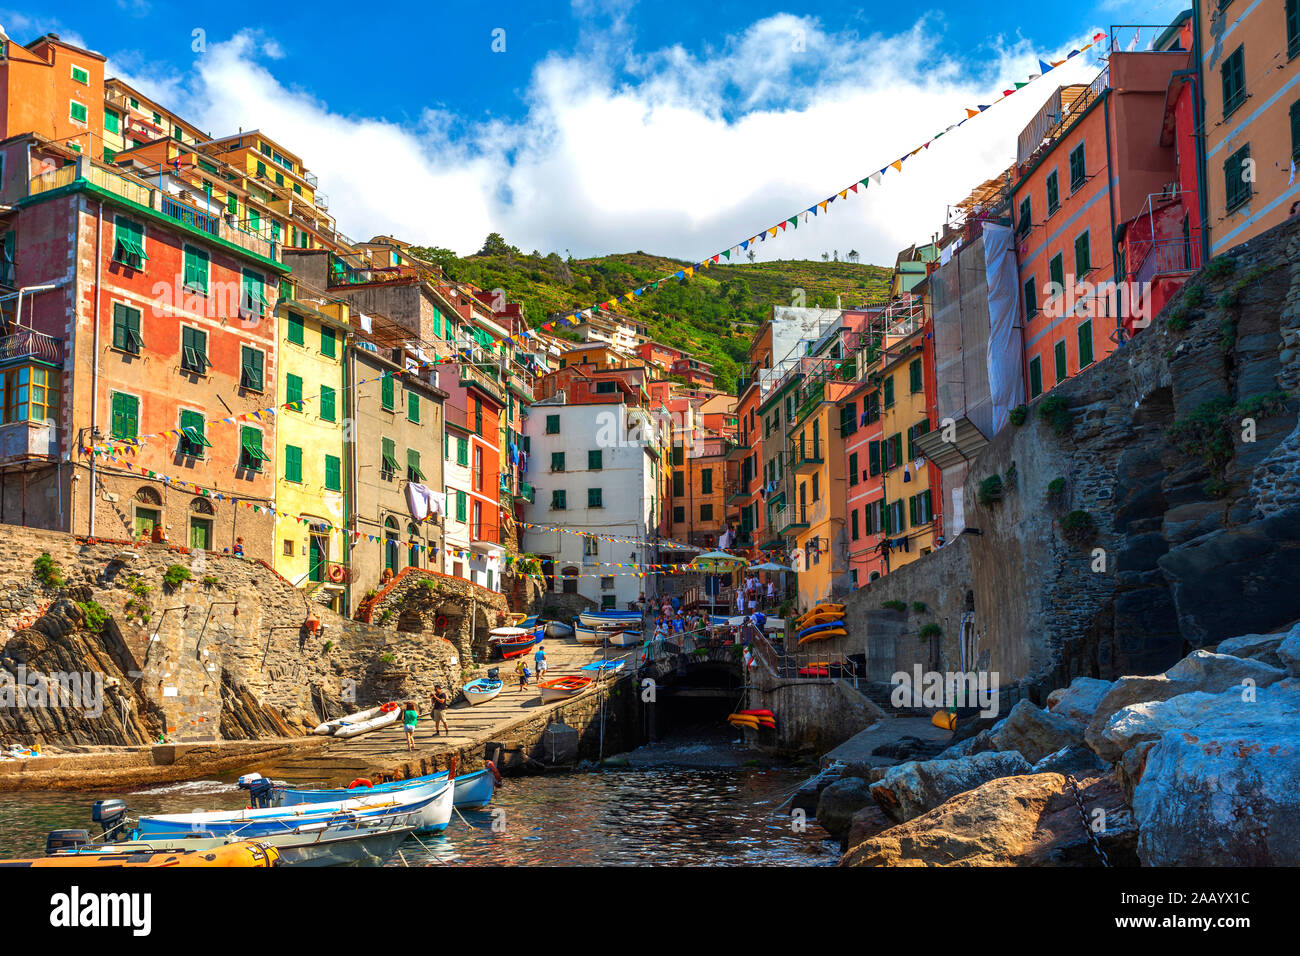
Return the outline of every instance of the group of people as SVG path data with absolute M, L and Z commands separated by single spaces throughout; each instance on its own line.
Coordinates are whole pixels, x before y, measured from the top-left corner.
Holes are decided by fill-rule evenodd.
M 770 577 L 764 584 L 757 575 L 749 575 L 736 590 L 736 609 L 738 614 L 754 614 L 762 608 L 769 610 L 773 608 L 779 603 L 776 583 Z
M 524 691 L 533 675 L 533 671 L 528 667 L 524 657 L 520 656 L 516 662 L 516 674 L 518 681 L 518 691 Z M 536 668 L 536 675 L 538 682 L 542 681 L 547 669 L 547 659 L 543 645 L 539 644 L 534 654 L 534 664 Z
M 450 696 L 440 684 L 435 684 L 431 697 L 430 711 L 435 726 L 434 737 L 439 736 L 444 730 L 449 737 L 450 731 L 445 716 L 451 702 Z M 418 710 L 415 702 L 409 700 L 403 705 L 402 716 L 403 729 L 405 733 L 408 752 L 414 752 L 414 736 L 418 721 Z
M 683 611 L 679 609 L 675 610 L 665 607 L 659 614 L 654 625 L 653 636 L 655 640 L 664 640 L 676 635 L 697 633 L 703 631 L 708 625 L 708 620 L 705 615 L 695 610 Z

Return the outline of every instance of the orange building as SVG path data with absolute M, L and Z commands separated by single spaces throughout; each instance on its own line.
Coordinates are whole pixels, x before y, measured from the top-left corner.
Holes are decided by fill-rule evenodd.
M 1213 257 L 1285 220 L 1300 195 L 1300 176 L 1294 171 L 1300 159 L 1300 3 L 1295 0 L 1195 0 L 1192 6 L 1197 38 L 1193 54 L 1202 79 L 1203 100 L 1199 126 L 1204 132 L 1203 216 L 1206 227 L 1205 251 Z
M 104 57 L 60 40 L 57 34 L 46 34 L 23 47 L 0 33 L 0 141 L 25 132 L 36 132 L 56 141 L 62 141 L 75 152 L 99 158 L 100 137 L 104 120 Z

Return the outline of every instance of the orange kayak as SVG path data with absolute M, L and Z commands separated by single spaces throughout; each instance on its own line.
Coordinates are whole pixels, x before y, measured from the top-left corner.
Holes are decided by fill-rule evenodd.
M 148 849 L 130 850 L 127 843 L 120 849 L 62 854 L 26 859 L 0 860 L 0 867 L 103 867 L 107 868 L 144 867 L 270 867 L 279 865 L 280 853 L 274 846 L 253 841 L 243 841 L 209 850 L 162 850 Z

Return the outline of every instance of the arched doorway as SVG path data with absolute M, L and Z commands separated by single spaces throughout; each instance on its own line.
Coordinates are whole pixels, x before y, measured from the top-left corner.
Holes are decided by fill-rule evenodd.
M 390 516 L 385 521 L 384 565 L 386 570 L 390 571 L 395 576 L 399 568 L 399 526 L 397 520 Z
M 151 540 L 162 530 L 162 498 L 157 489 L 149 486 L 142 486 L 137 491 L 133 500 L 133 531 L 136 539 Z
M 198 497 L 191 501 L 189 508 L 189 519 L 188 540 L 190 549 L 208 551 L 213 550 L 213 523 L 214 509 L 212 504 L 206 498 Z

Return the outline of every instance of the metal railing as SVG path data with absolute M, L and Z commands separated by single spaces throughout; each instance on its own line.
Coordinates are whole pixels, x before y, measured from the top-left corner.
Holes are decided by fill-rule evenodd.
M 1145 244 L 1141 259 L 1131 271 L 1134 281 L 1139 283 L 1146 282 L 1163 275 L 1197 271 L 1201 266 L 1201 244 L 1198 235 L 1185 238 L 1167 239 Z
M 62 340 L 34 330 L 25 329 L 0 338 L 0 363 L 29 357 L 36 358 L 55 363 L 61 363 L 63 359 L 63 345 Z
M 164 214 L 194 228 L 214 236 L 219 236 L 219 220 L 215 216 L 177 201 L 169 196 L 163 195 L 161 199 L 160 211 Z

